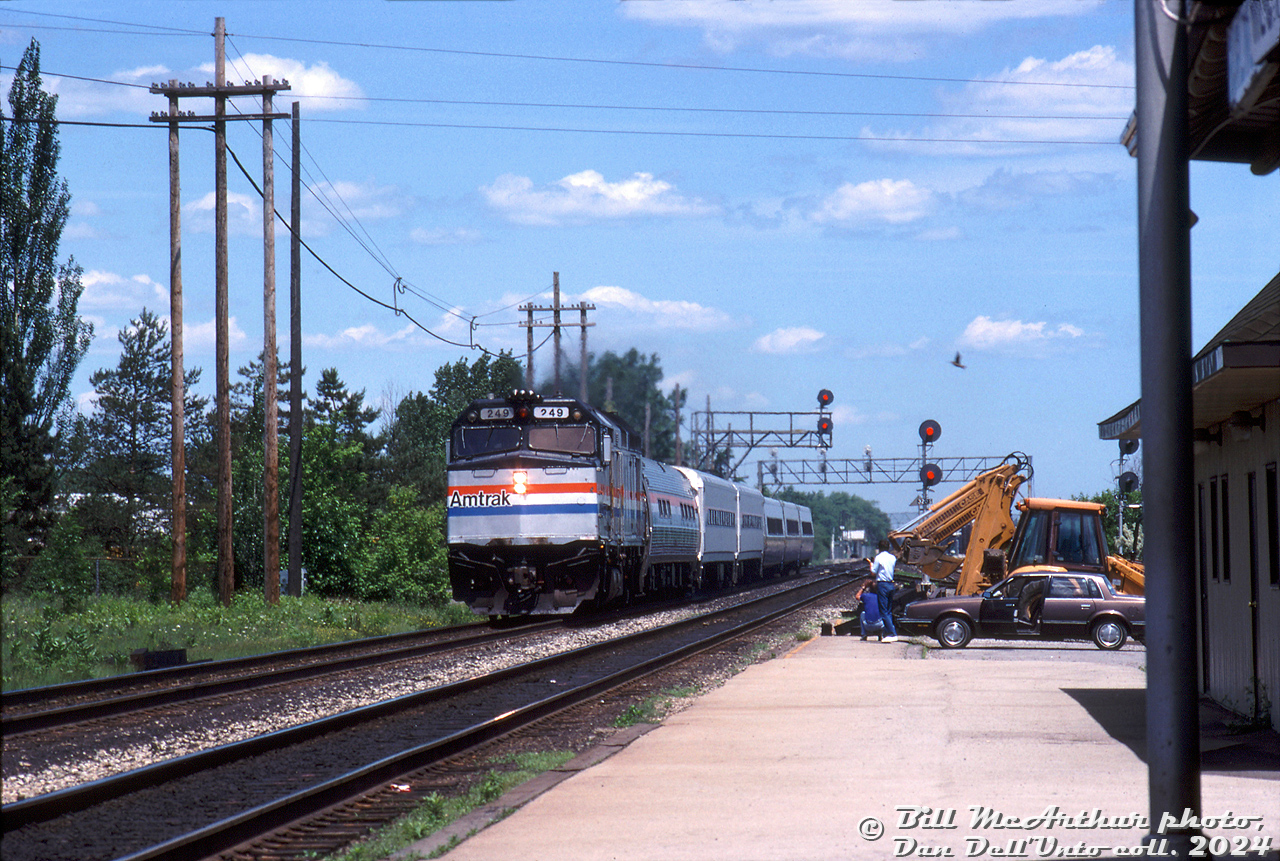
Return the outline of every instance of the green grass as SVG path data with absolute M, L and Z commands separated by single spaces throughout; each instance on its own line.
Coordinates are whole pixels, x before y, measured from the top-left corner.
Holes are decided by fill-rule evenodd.
M 494 760 L 492 764 L 505 767 L 489 771 L 482 780 L 464 795 L 454 798 L 445 797 L 434 793 L 426 798 L 419 808 L 337 855 L 331 856 L 326 861 L 379 861 L 436 832 L 475 809 L 496 800 L 509 790 L 540 774 L 564 764 L 574 755 L 568 751 L 519 754 Z
M 134 649 L 187 649 L 187 660 L 222 659 L 467 622 L 477 619 L 464 607 L 455 604 L 441 609 L 305 597 L 299 599 L 283 597 L 279 605 L 271 608 L 257 594 L 237 593 L 230 607 L 224 607 L 209 593 L 197 593 L 181 605 L 115 597 L 88 598 L 72 607 L 53 597 L 6 594 L 0 604 L 4 621 L 1 652 L 4 691 L 132 672 L 129 656 Z
M 695 696 L 702 691 L 693 685 L 664 690 L 637 703 L 632 703 L 615 719 L 614 726 L 618 728 L 628 727 L 641 723 L 658 723 L 667 714 L 675 699 Z

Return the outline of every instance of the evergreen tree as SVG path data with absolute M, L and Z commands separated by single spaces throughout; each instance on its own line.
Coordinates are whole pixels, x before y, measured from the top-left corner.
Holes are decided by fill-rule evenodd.
M 602 356 L 588 355 L 588 398 L 591 404 L 617 416 L 642 440 L 644 436 L 646 405 L 649 409 L 649 450 L 651 458 L 672 463 L 675 455 L 675 392 L 665 395 L 660 387 L 663 371 L 657 353 L 645 356 L 633 347 L 622 356 L 607 350 Z M 564 394 L 575 395 L 579 392 L 580 368 L 573 366 L 564 375 L 562 387 Z M 545 394 L 554 394 L 552 384 L 544 383 L 541 390 Z M 681 391 L 679 406 L 683 407 L 688 393 Z
M 491 395 L 504 395 L 520 387 L 524 375 L 520 363 L 504 352 L 495 358 L 485 354 L 472 363 L 464 359 L 437 368 L 434 384 L 429 394 L 416 392 L 401 400 L 384 434 L 386 483 L 406 485 L 414 489 L 423 504 L 443 500 L 445 491 L 445 445 L 452 423 L 471 401 Z
M 122 351 L 116 368 L 98 370 L 89 378 L 98 396 L 91 417 L 78 425 L 77 438 L 82 439 L 82 467 L 74 477 L 76 488 L 89 495 L 79 506 L 81 517 L 105 545 L 132 557 L 147 536 L 161 540 L 171 504 L 172 435 L 171 348 L 167 324 L 145 308 L 118 336 Z M 190 391 L 200 378 L 199 368 L 186 371 L 184 417 L 191 417 L 190 429 L 198 439 L 207 399 L 191 397 Z
M 57 178 L 59 146 L 55 112 L 57 97 L 43 91 L 39 69 L 39 44 L 32 40 L 13 77 L 8 99 L 13 119 L 0 110 L 0 276 L 0 392 L 0 482 L 9 481 L 13 504 L 4 506 L 6 552 L 25 553 L 39 548 L 50 526 L 55 479 L 52 459 L 57 439 L 55 424 L 69 399 L 72 378 L 89 345 L 93 328 L 78 316 L 77 307 L 82 290 L 80 267 L 71 259 L 57 263 L 58 248 L 69 211 L 70 195 L 65 182 Z
M 336 368 L 326 368 L 316 384 L 316 396 L 312 402 L 315 419 L 319 423 L 328 425 L 334 429 L 338 439 L 344 442 L 356 441 L 366 444 L 370 438 L 366 430 L 380 415 L 380 409 L 364 406 L 365 391 L 350 392 L 340 378 Z

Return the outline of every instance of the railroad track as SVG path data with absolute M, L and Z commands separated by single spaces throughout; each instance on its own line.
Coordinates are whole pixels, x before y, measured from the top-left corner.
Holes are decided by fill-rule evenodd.
M 666 627 L 624 637 L 346 713 L 3 807 L 5 853 L 8 861 L 71 859 L 192 859 L 209 857 L 273 834 L 257 857 L 284 857 L 278 843 L 301 839 L 312 853 L 319 835 L 336 826 L 343 844 L 375 818 L 369 811 L 396 808 L 388 784 L 484 743 L 750 630 L 824 597 L 848 584 L 847 578 L 836 577 L 800 584 L 795 590 L 759 598 Z M 339 815 L 336 825 L 297 826 L 298 822 L 335 809 L 354 810 L 360 829 Z
M 483 623 L 379 637 L 230 660 L 187 665 L 125 676 L 74 682 L 63 685 L 5 693 L 1 699 L 0 729 L 6 737 L 81 723 L 215 696 L 241 693 L 272 685 L 293 682 L 491 643 L 562 626 L 561 620 L 528 623 L 518 628 L 494 630 Z

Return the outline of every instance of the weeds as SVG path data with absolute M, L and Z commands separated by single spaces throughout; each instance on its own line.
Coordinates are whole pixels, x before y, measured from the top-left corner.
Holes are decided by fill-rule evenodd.
M 9 690 L 117 674 L 130 669 L 129 656 L 134 649 L 187 649 L 189 660 L 229 658 L 470 621 L 475 618 L 459 604 L 441 609 L 304 597 L 300 599 L 286 598 L 273 608 L 256 595 L 237 593 L 230 608 L 221 606 L 211 594 L 198 593 L 179 606 L 123 597 L 87 597 L 73 603 L 55 592 L 31 597 L 6 594 L 3 601 L 3 690 Z
M 377 861 L 435 833 L 473 810 L 495 801 L 511 789 L 544 772 L 564 764 L 574 755 L 567 750 L 516 754 L 491 761 L 496 766 L 515 766 L 511 769 L 494 768 L 464 795 L 452 798 L 433 793 L 425 797 L 418 809 L 380 830 L 367 839 L 332 857 L 328 861 Z M 429 857 L 435 857 L 454 847 L 459 841 L 455 838 Z

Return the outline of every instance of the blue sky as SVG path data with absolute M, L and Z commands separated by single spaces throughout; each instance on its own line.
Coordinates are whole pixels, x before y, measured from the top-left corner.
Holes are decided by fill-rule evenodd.
M 934 457 L 1033 455 L 1036 496 L 1087 494 L 1112 485 L 1116 444 L 1097 439 L 1096 423 L 1139 398 L 1135 163 L 1117 141 L 1133 105 L 1132 3 L 1085 0 L 772 0 L 632 0 L 628 2 L 27 2 L 0 4 L 0 86 L 32 37 L 40 40 L 46 87 L 58 94 L 60 119 L 138 124 L 167 104 L 145 88 L 155 81 L 212 81 L 214 17 L 226 17 L 229 81 L 273 76 L 291 81 L 276 110 L 300 100 L 306 181 L 344 221 L 305 195 L 304 237 L 340 275 L 389 304 L 397 276 L 412 289 L 395 300 L 430 331 L 452 340 L 484 347 L 525 351 L 518 302 L 548 303 L 555 270 L 567 303 L 593 302 L 590 349 L 658 353 L 670 387 L 679 382 L 698 409 L 812 410 L 820 387 L 835 392 L 833 457 L 915 457 L 923 419 L 942 423 Z M 116 364 L 118 330 L 145 307 L 168 315 L 168 137 L 162 129 L 64 126 L 60 168 L 74 199 L 61 251 L 85 267 L 83 311 L 98 331 L 75 391 L 87 403 L 91 371 Z M 1280 178 L 1253 176 L 1246 165 L 1192 164 L 1194 345 L 1201 346 L 1280 269 Z M 328 366 L 375 404 L 430 387 L 437 366 L 477 352 L 445 343 L 358 295 L 304 255 L 304 361 L 312 381 Z M 213 136 L 193 129 L 182 133 L 186 359 L 213 389 Z M 232 370 L 257 356 L 263 344 L 261 202 L 232 164 L 230 177 Z M 229 123 L 229 144 L 257 177 L 262 169 L 258 123 Z M 908 509 L 917 488 L 884 484 L 842 487 L 898 512 Z M 288 234 L 278 228 L 278 323 L 287 357 Z M 276 124 L 277 208 L 288 211 L 289 131 Z M 549 346 L 534 357 L 540 376 L 550 372 Z M 211 114 L 211 103 L 191 99 L 182 107 Z

